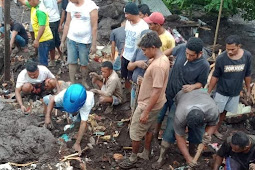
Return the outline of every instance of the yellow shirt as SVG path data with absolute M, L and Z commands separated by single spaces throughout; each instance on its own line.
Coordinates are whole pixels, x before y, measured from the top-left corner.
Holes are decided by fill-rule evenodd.
M 46 11 L 46 9 L 43 3 L 41 2 L 35 7 L 31 7 L 30 5 L 27 1 L 26 4 L 29 8 L 31 8 L 31 21 L 32 27 L 35 35 L 35 39 L 38 35 L 38 34 L 40 26 L 45 26 L 45 28 L 44 32 L 39 41 L 40 42 L 48 41 L 49 40 L 53 39 L 53 36 L 51 30 L 49 26 L 49 19 L 48 15 Z
M 165 30 L 163 34 L 159 35 L 159 37 L 162 43 L 162 45 L 160 49 L 164 52 L 165 50 L 170 49 L 174 47 L 175 47 L 175 40 L 171 34 L 166 30 Z

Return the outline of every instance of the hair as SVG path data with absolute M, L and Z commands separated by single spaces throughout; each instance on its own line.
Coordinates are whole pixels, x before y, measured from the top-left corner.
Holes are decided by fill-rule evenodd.
M 196 127 L 200 127 L 204 125 L 205 124 L 204 117 L 204 112 L 202 110 L 198 109 L 192 109 L 188 114 L 186 118 L 188 127 L 192 127 L 190 128 Z
M 244 148 L 249 145 L 249 141 L 250 142 L 248 135 L 243 132 L 240 131 L 236 132 L 235 132 L 232 137 L 231 142 L 233 145 L 236 145 L 240 147 L 240 148 Z
M 145 48 L 149 48 L 153 47 L 160 48 L 162 45 L 162 43 L 158 35 L 155 31 L 150 31 L 152 32 L 149 32 L 145 34 L 144 35 L 141 39 L 138 45 L 141 49 L 142 47 Z
M 241 44 L 241 40 L 239 36 L 237 35 L 230 35 L 230 37 L 229 35 L 225 41 L 226 44 L 231 44 L 240 45 Z
M 187 48 L 192 51 L 195 51 L 196 53 L 197 54 L 201 52 L 203 48 L 203 42 L 200 38 L 192 37 L 188 40 L 188 41 L 186 45 L 186 49 Z
M 36 72 L 34 71 L 38 70 L 38 66 L 37 62 L 32 61 L 28 61 L 25 66 L 26 70 L 29 72 Z
M 103 62 L 101 67 L 106 67 L 110 69 L 111 70 L 113 70 L 113 65 L 110 61 L 106 61 L 104 62 Z
M 147 14 L 149 17 L 151 14 L 151 12 L 148 5 L 146 4 L 142 4 L 138 5 L 138 8 L 139 12 L 140 12 L 145 15 Z

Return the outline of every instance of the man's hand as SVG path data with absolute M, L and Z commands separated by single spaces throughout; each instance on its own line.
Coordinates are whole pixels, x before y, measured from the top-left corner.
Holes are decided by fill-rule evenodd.
M 203 136 L 202 143 L 205 144 L 209 144 L 211 142 L 211 138 L 212 138 L 206 131 L 205 134 Z
M 73 146 L 73 149 L 78 152 L 79 157 L 80 156 L 82 152 L 80 144 L 75 143 Z
M 197 162 L 196 162 L 192 160 L 193 161 L 188 162 L 188 164 L 189 168 L 193 168 L 197 166 L 198 165 Z
M 97 79 L 99 76 L 96 72 L 92 72 L 90 73 L 89 74 L 90 78 L 96 77 Z
M 97 49 L 96 50 L 96 45 L 92 45 L 90 49 L 90 54 L 95 54 Z
M 147 65 L 146 62 L 141 60 L 140 61 L 136 61 L 137 68 L 138 67 L 144 69 L 146 69 L 148 67 L 148 63 Z
M 140 85 L 142 84 L 143 78 L 144 77 L 138 76 L 137 79 L 137 84 Z
M 58 30 L 58 32 L 63 32 L 63 26 L 59 25 Z
M 249 163 L 249 170 L 255 170 L 255 163 L 251 163 L 250 165 Z
M 45 122 L 44 127 L 48 129 L 53 129 L 53 125 L 52 125 L 50 117 L 45 116 L 47 117 L 45 117 Z
M 23 105 L 21 106 L 21 110 L 23 113 L 27 112 L 27 108 Z
M 33 43 L 33 46 L 36 48 L 40 47 L 39 46 L 39 40 L 37 40 L 35 39 Z
M 140 122 L 144 124 L 146 124 L 148 120 L 149 116 L 149 112 L 148 112 L 144 110 L 140 117 Z
M 91 89 L 90 91 L 94 93 L 98 93 L 98 89 Z
M 248 92 L 246 94 L 246 99 L 248 102 L 251 101 L 251 94 L 252 93 Z
M 62 42 L 61 41 L 60 47 L 59 47 L 61 52 L 65 52 L 64 51 L 65 44 Z
M 182 90 L 186 93 L 191 91 L 195 89 L 195 86 L 193 85 L 183 85 Z

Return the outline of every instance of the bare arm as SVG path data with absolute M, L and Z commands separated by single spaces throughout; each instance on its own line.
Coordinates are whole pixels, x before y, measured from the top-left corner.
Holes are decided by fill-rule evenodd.
M 199 88 L 203 87 L 202 83 L 198 82 L 197 83 L 190 85 L 183 85 L 182 90 L 186 93 L 196 89 L 201 89 Z
M 55 97 L 54 96 L 50 96 L 50 100 L 48 104 L 47 109 L 45 116 L 45 120 L 48 119 L 50 120 L 51 113 L 54 107 L 55 103 L 54 99 Z
M 21 93 L 21 89 L 22 87 L 18 88 L 15 89 L 15 94 L 17 101 L 21 108 L 23 105 L 22 99 L 20 94 Z
M 250 77 L 245 77 L 244 81 L 245 79 L 246 90 L 247 88 L 247 93 L 250 94 L 251 92 L 251 86 L 250 88 L 251 81 L 251 77 L 249 76 Z
M 176 139 L 178 147 L 183 155 L 187 163 L 193 162 L 192 161 L 193 159 L 189 153 L 188 148 L 186 144 L 186 141 L 184 137 L 177 134 L 175 134 Z
M 78 136 L 75 143 L 73 147 L 75 150 L 76 151 L 78 151 L 78 153 L 80 156 L 82 151 L 81 148 L 80 143 L 82 139 L 84 133 L 85 133 L 87 122 L 85 121 L 81 121 L 80 126 L 78 133 Z
M 26 0 L 18 0 L 22 5 L 26 5 Z
M 40 26 L 39 29 L 38 35 L 35 40 L 39 41 L 43 34 L 45 30 L 45 26 Z
M 17 31 L 12 31 L 10 43 L 10 46 L 11 50 L 15 41 L 15 39 L 18 33 Z
M 212 136 L 217 128 L 217 126 L 207 126 L 206 128 L 206 132 L 211 136 Z
M 163 52 L 166 56 L 170 56 L 172 54 L 173 48 L 169 49 L 168 49 Z
M 71 15 L 69 11 L 67 14 L 66 22 L 65 22 L 63 34 L 61 39 L 61 43 L 64 43 L 65 41 L 69 30 L 69 26 L 71 21 Z
M 218 170 L 222 163 L 223 159 L 223 158 L 217 155 L 216 155 L 214 164 L 213 169 L 214 170 Z
M 112 58 L 113 62 L 115 58 L 115 54 L 116 42 L 114 41 L 112 41 L 111 48 Z
M 210 94 L 214 88 L 218 80 L 218 78 L 217 78 L 213 76 L 212 76 L 210 81 L 208 89 L 208 93 Z
M 96 51 L 97 37 L 98 19 L 98 11 L 99 10 L 95 9 L 94 10 L 90 12 L 91 21 L 92 33 L 92 41 L 91 52 L 93 55 Z
M 60 22 L 58 30 L 60 32 L 61 31 L 62 33 L 62 29 L 65 18 L 65 14 L 66 16 L 64 9 L 63 11 L 62 9 Z

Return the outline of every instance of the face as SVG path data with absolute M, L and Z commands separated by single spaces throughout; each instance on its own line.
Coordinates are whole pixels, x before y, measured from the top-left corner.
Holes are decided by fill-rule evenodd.
M 27 72 L 29 77 L 32 79 L 34 79 L 38 78 L 39 74 L 39 70 L 34 71 L 36 72 Z
M 33 7 L 35 7 L 39 4 L 39 0 L 28 0 L 29 4 Z
M 112 70 L 106 67 L 101 67 L 101 71 L 103 78 L 107 78 L 111 75 L 112 71 Z
M 134 15 L 127 13 L 125 13 L 125 18 L 129 21 L 133 21 L 134 19 Z
M 147 24 L 149 25 L 150 30 L 157 31 L 158 29 L 158 24 L 152 23 Z
M 141 12 L 139 12 L 139 17 L 142 19 L 149 16 L 147 15 L 149 14 L 144 14 Z
M 238 54 L 238 50 L 240 49 L 240 45 L 232 44 L 226 44 L 226 50 L 229 57 L 232 57 Z
M 193 61 L 199 58 L 200 56 L 201 58 L 202 53 L 201 51 L 198 55 L 195 51 L 192 51 L 187 48 L 186 49 L 186 57 L 189 62 Z
M 233 152 L 238 153 L 244 152 L 246 149 L 247 148 L 242 148 L 237 145 L 233 145 L 231 142 L 231 147 Z
M 154 57 L 155 55 L 155 47 L 146 48 L 142 47 L 141 49 L 142 49 L 145 56 L 149 58 L 149 59 Z

